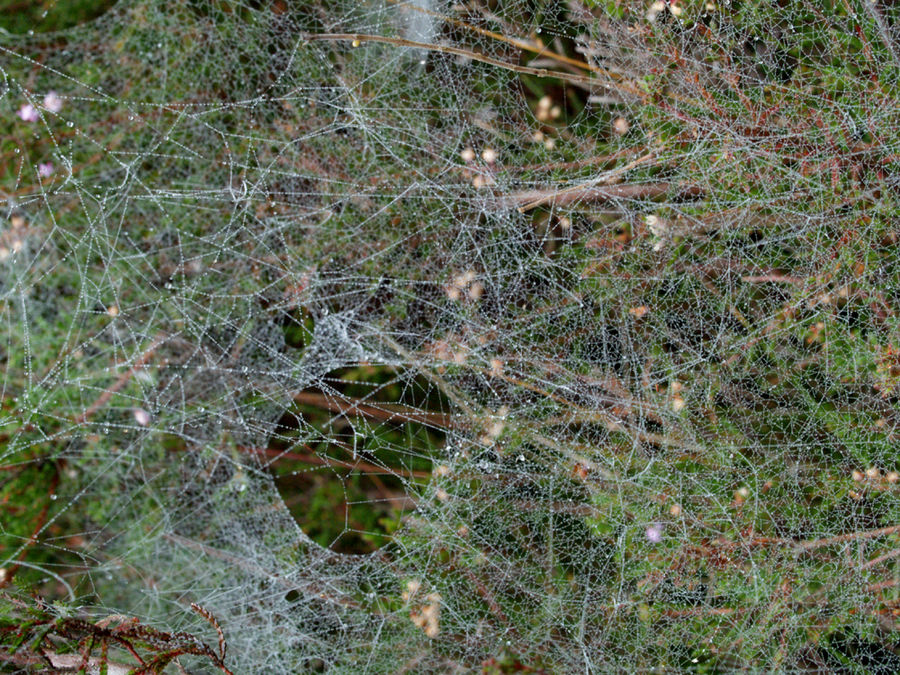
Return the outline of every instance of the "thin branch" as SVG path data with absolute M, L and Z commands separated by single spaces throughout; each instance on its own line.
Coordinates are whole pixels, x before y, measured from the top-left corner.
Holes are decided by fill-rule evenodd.
M 897 548 L 883 555 L 873 559 L 862 565 L 859 569 L 861 571 L 874 567 L 895 557 L 900 557 L 900 548 Z
M 121 375 L 117 381 L 110 387 L 103 392 L 82 414 L 75 419 L 75 422 L 81 424 L 85 422 L 107 403 L 114 394 L 123 388 L 138 369 L 145 364 L 156 350 L 163 342 L 165 338 L 163 335 L 157 335 L 151 344 L 125 373 Z
M 558 204 L 562 198 L 569 193 L 576 192 L 582 192 L 603 185 L 607 185 L 618 179 L 621 175 L 655 157 L 655 151 L 652 151 L 618 168 L 612 170 L 600 176 L 571 187 L 549 193 L 518 208 L 520 213 L 524 213 L 536 207 L 551 201 Z
M 800 277 L 791 276 L 777 273 L 769 273 L 771 274 L 742 276 L 740 281 L 747 283 L 784 283 L 796 285 L 803 284 L 806 280 Z
M 323 33 L 321 34 L 304 34 L 303 38 L 310 41 L 350 41 L 354 43 L 374 42 L 414 48 L 460 56 L 522 74 L 545 78 L 555 78 L 592 91 L 602 85 L 607 85 L 642 99 L 648 95 L 632 83 L 612 81 L 600 83 L 596 78 L 590 76 L 519 65 L 500 60 L 468 49 L 446 45 L 440 45 L 414 41 L 401 38 L 360 33 Z
M 473 419 L 476 415 L 473 404 L 465 400 L 462 394 L 458 392 L 452 387 L 438 374 L 424 365 L 419 359 L 414 359 L 411 353 L 386 334 L 382 334 L 380 338 L 385 343 L 396 353 L 402 357 L 406 362 L 415 365 L 421 374 L 440 388 L 443 393 L 455 404 L 460 408 L 467 419 Z
M 37 517 L 37 523 L 31 535 L 28 540 L 19 550 L 16 562 L 6 570 L 4 575 L 0 579 L 0 590 L 10 584 L 13 578 L 20 568 L 25 564 L 24 559 L 29 549 L 36 543 L 38 538 L 46 523 L 50 505 L 50 500 L 55 499 L 56 490 L 58 489 L 60 479 L 58 466 L 55 466 L 55 470 L 49 484 L 47 495 L 49 499 L 44 505 Z M 72 595 L 71 589 L 69 589 L 70 595 Z
M 892 37 L 879 10 L 876 6 L 874 0 L 865 0 L 864 5 L 866 10 L 877 26 L 879 35 L 883 44 L 890 53 L 895 63 L 900 63 L 897 52 L 894 45 Z
M 195 603 L 191 603 L 191 609 L 205 619 L 215 630 L 218 636 L 219 656 L 219 660 L 224 662 L 226 656 L 227 646 L 222 629 L 214 615 L 206 609 Z
M 702 187 L 667 183 L 648 183 L 646 184 L 628 184 L 596 187 L 584 187 L 579 185 L 576 189 L 562 192 L 555 190 L 535 190 L 513 193 L 501 198 L 501 202 L 507 205 L 516 207 L 521 211 L 531 208 L 535 202 L 542 204 L 549 203 L 555 206 L 563 206 L 578 202 L 604 202 L 621 199 L 631 200 L 654 199 L 671 193 L 673 197 L 695 197 L 704 194 Z
M 364 416 L 375 420 L 388 422 L 392 421 L 413 422 L 442 430 L 447 430 L 461 425 L 450 417 L 452 416 L 442 413 L 417 410 L 411 407 L 378 403 L 374 404 L 364 404 L 361 399 L 350 397 L 340 397 L 305 391 L 294 395 L 294 400 L 299 403 L 316 407 L 343 415 Z
M 265 448 L 246 446 L 237 446 L 238 450 L 245 453 L 265 455 L 276 460 L 281 459 L 286 459 L 314 465 L 345 468 L 364 473 L 379 475 L 397 475 L 402 472 L 389 467 L 380 466 L 362 461 L 352 461 L 320 456 L 307 446 L 309 453 L 298 453 L 270 448 Z M 432 476 L 432 472 L 412 470 L 403 470 L 402 475 L 428 479 Z
M 833 545 L 846 542 L 864 539 L 871 539 L 896 533 L 900 533 L 900 525 L 895 525 L 872 530 L 855 532 L 837 536 L 826 538 L 801 542 L 796 545 L 799 550 L 808 551 Z
M 871 584 L 867 586 L 867 590 L 875 592 L 895 587 L 900 586 L 900 579 L 895 578 L 881 582 Z
M 511 38 L 503 35 L 442 14 L 417 5 L 411 5 L 405 0 L 387 0 L 393 5 L 399 5 L 406 10 L 411 10 L 437 18 L 444 22 L 460 27 L 529 52 L 534 53 L 541 57 L 549 58 L 560 63 L 564 63 L 585 70 L 605 75 L 613 78 L 616 75 L 584 61 L 575 59 L 553 51 L 538 42 L 532 43 L 515 38 Z

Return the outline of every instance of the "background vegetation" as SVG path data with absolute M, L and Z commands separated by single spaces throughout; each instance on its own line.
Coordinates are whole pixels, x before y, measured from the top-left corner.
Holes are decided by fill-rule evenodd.
M 634 2 L 310 3 L 146 0 L 102 3 L 1 3 L 0 189 L 6 202 L 0 256 L 3 321 L 0 534 L 2 668 L 38 671 L 75 652 L 74 670 L 106 663 L 149 673 L 184 667 L 235 672 L 896 672 L 900 667 L 900 517 L 898 447 L 900 265 L 897 212 L 899 11 L 869 2 Z

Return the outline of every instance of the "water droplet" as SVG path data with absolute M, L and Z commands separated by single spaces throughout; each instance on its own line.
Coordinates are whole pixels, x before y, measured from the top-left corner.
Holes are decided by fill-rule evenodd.
M 67 127 L 71 128 L 74 127 L 74 122 L 70 121 L 68 122 L 67 123 Z

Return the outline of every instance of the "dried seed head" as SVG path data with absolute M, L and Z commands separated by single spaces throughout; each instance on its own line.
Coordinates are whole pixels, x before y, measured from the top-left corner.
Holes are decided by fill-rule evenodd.
M 492 358 L 490 361 L 490 372 L 491 376 L 496 377 L 500 376 L 503 371 L 503 365 L 502 361 L 498 358 Z
M 637 307 L 633 307 L 629 309 L 629 313 L 635 317 L 639 319 L 646 315 L 650 311 L 648 306 L 642 305 Z
M 43 98 L 43 104 L 46 109 L 51 112 L 56 113 L 60 112 L 63 106 L 63 102 L 56 92 L 51 91 Z
M 492 177 L 479 174 L 473 178 L 472 183 L 473 187 L 480 189 L 481 188 L 490 186 L 494 185 L 494 181 Z
M 664 236 L 668 228 L 667 223 L 656 215 L 651 214 L 644 217 L 645 224 L 650 230 L 652 234 L 658 237 Z

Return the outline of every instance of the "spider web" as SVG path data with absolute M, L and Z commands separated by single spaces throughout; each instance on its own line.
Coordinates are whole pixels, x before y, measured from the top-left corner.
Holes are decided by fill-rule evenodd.
M 870 669 L 896 658 L 898 349 L 897 164 L 897 10 L 869 2 L 500 2 L 230 2 L 133 0 L 64 33 L 0 36 L 5 217 L 0 255 L 3 318 L 3 463 L 9 476 L 40 474 L 48 510 L 36 533 L 4 525 L 0 556 L 87 616 L 124 612 L 165 629 L 211 634 L 192 601 L 212 612 L 224 629 L 234 672 L 461 672 L 507 668 L 552 672 L 784 670 L 815 673 L 848 664 Z

